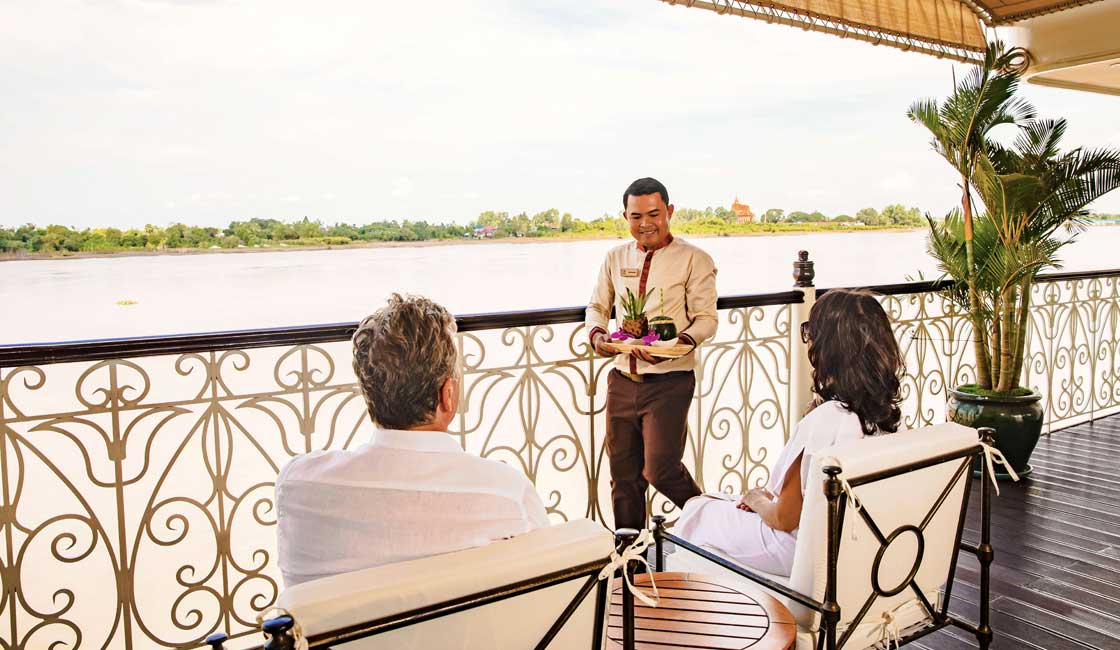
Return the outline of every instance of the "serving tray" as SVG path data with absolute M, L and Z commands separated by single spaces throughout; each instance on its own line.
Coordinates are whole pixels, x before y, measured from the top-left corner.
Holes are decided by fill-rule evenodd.
M 622 353 L 628 354 L 635 350 L 641 350 L 645 351 L 652 356 L 671 359 L 681 357 L 689 353 L 694 347 L 686 344 L 678 344 L 670 346 L 650 346 L 638 344 L 631 344 L 615 342 L 608 343 Z

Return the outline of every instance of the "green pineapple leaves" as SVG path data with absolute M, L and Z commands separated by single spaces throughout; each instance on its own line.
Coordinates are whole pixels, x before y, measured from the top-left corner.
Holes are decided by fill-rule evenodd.
M 651 289 L 643 293 L 636 295 L 627 287 L 625 297 L 622 298 L 622 305 L 624 313 L 624 318 L 631 320 L 639 320 L 643 317 L 648 299 L 653 290 Z

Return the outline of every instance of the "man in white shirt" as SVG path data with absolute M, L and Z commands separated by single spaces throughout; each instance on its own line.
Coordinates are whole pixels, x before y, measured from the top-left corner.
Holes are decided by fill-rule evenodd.
M 393 296 L 386 307 L 363 320 L 353 336 L 353 365 L 372 420 L 378 427 L 369 443 L 350 451 L 317 451 L 294 458 L 280 473 L 276 482 L 279 564 L 286 586 L 351 571 L 475 547 L 549 525 L 545 508 L 527 477 L 502 462 L 468 454 L 446 430 L 457 410 L 462 379 L 455 340 L 456 324 L 445 308 L 425 298 Z

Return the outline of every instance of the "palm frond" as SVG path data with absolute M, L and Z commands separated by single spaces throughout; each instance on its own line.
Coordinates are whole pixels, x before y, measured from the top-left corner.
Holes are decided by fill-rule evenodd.
M 1091 150 L 1077 149 L 1056 158 L 1033 161 L 1026 171 L 1039 177 L 1043 185 L 1036 204 L 1027 216 L 1029 233 L 1032 238 L 1047 238 L 1063 226 L 1071 226 L 1075 230 L 1084 227 L 1085 222 L 1083 218 L 1089 205 L 1106 194 L 1120 187 L 1120 150 L 1103 148 Z
M 1067 120 L 1035 119 L 1022 125 L 1018 136 L 1013 146 L 1026 163 L 1036 163 L 1058 157 L 1060 152 L 1059 144 L 1067 128 Z
M 941 119 L 939 106 L 937 101 L 932 99 L 924 99 L 913 102 L 907 112 L 909 119 L 925 127 L 931 133 L 931 148 L 940 155 L 953 163 L 951 159 L 951 143 L 948 138 L 948 134 Z

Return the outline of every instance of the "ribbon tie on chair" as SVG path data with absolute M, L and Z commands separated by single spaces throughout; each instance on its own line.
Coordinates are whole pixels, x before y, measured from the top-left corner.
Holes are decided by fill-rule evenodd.
M 293 626 L 289 631 L 295 644 L 295 650 L 308 650 L 309 646 L 306 638 L 303 633 L 302 628 L 296 617 L 291 614 L 288 610 L 280 607 L 272 607 L 263 611 L 255 618 L 259 628 L 265 620 L 282 616 L 287 616 L 291 618 L 293 622 Z
M 852 486 L 843 475 L 843 467 L 840 461 L 836 457 L 830 456 L 822 460 L 822 466 L 833 466 L 841 469 L 841 473 L 836 476 L 841 484 L 842 489 L 848 500 L 854 512 L 858 512 L 862 507 L 860 500 L 855 494 Z
M 1000 450 L 991 445 L 981 441 L 979 443 L 983 450 L 988 471 L 988 474 L 993 485 L 997 496 L 1000 494 L 998 482 L 995 475 L 995 463 L 999 463 L 1005 467 L 1009 476 L 1015 481 L 1019 481 L 1019 477 Z
M 599 580 L 609 579 L 617 570 L 622 569 L 623 580 L 625 587 L 638 599 L 650 607 L 657 607 L 659 603 L 659 596 L 658 589 L 653 577 L 652 567 L 645 556 L 644 552 L 650 544 L 650 533 L 648 529 L 642 531 L 633 543 L 620 554 L 617 550 L 612 551 L 609 562 L 602 570 L 599 575 Z M 650 586 L 652 590 L 652 598 L 634 585 L 626 568 L 631 561 L 638 561 L 645 565 L 650 579 Z
M 884 650 L 890 650 L 892 643 L 895 649 L 900 648 L 901 642 L 901 634 L 894 616 L 897 609 L 891 610 L 883 611 L 881 615 L 881 621 L 877 627 L 880 631 L 879 642 L 884 643 Z
M 848 481 L 843 475 L 843 467 L 838 458 L 829 456 L 822 461 L 822 466 L 828 465 L 837 467 L 841 469 L 841 473 L 837 475 L 837 479 L 840 481 L 842 489 L 854 513 L 858 513 L 862 509 L 862 504 L 859 498 L 854 494 L 854 489 Z M 851 539 L 857 542 L 856 525 L 854 521 L 851 528 Z
M 853 511 L 858 513 L 862 507 L 862 503 L 854 493 L 852 486 L 843 476 L 838 476 L 843 490 L 848 499 Z

